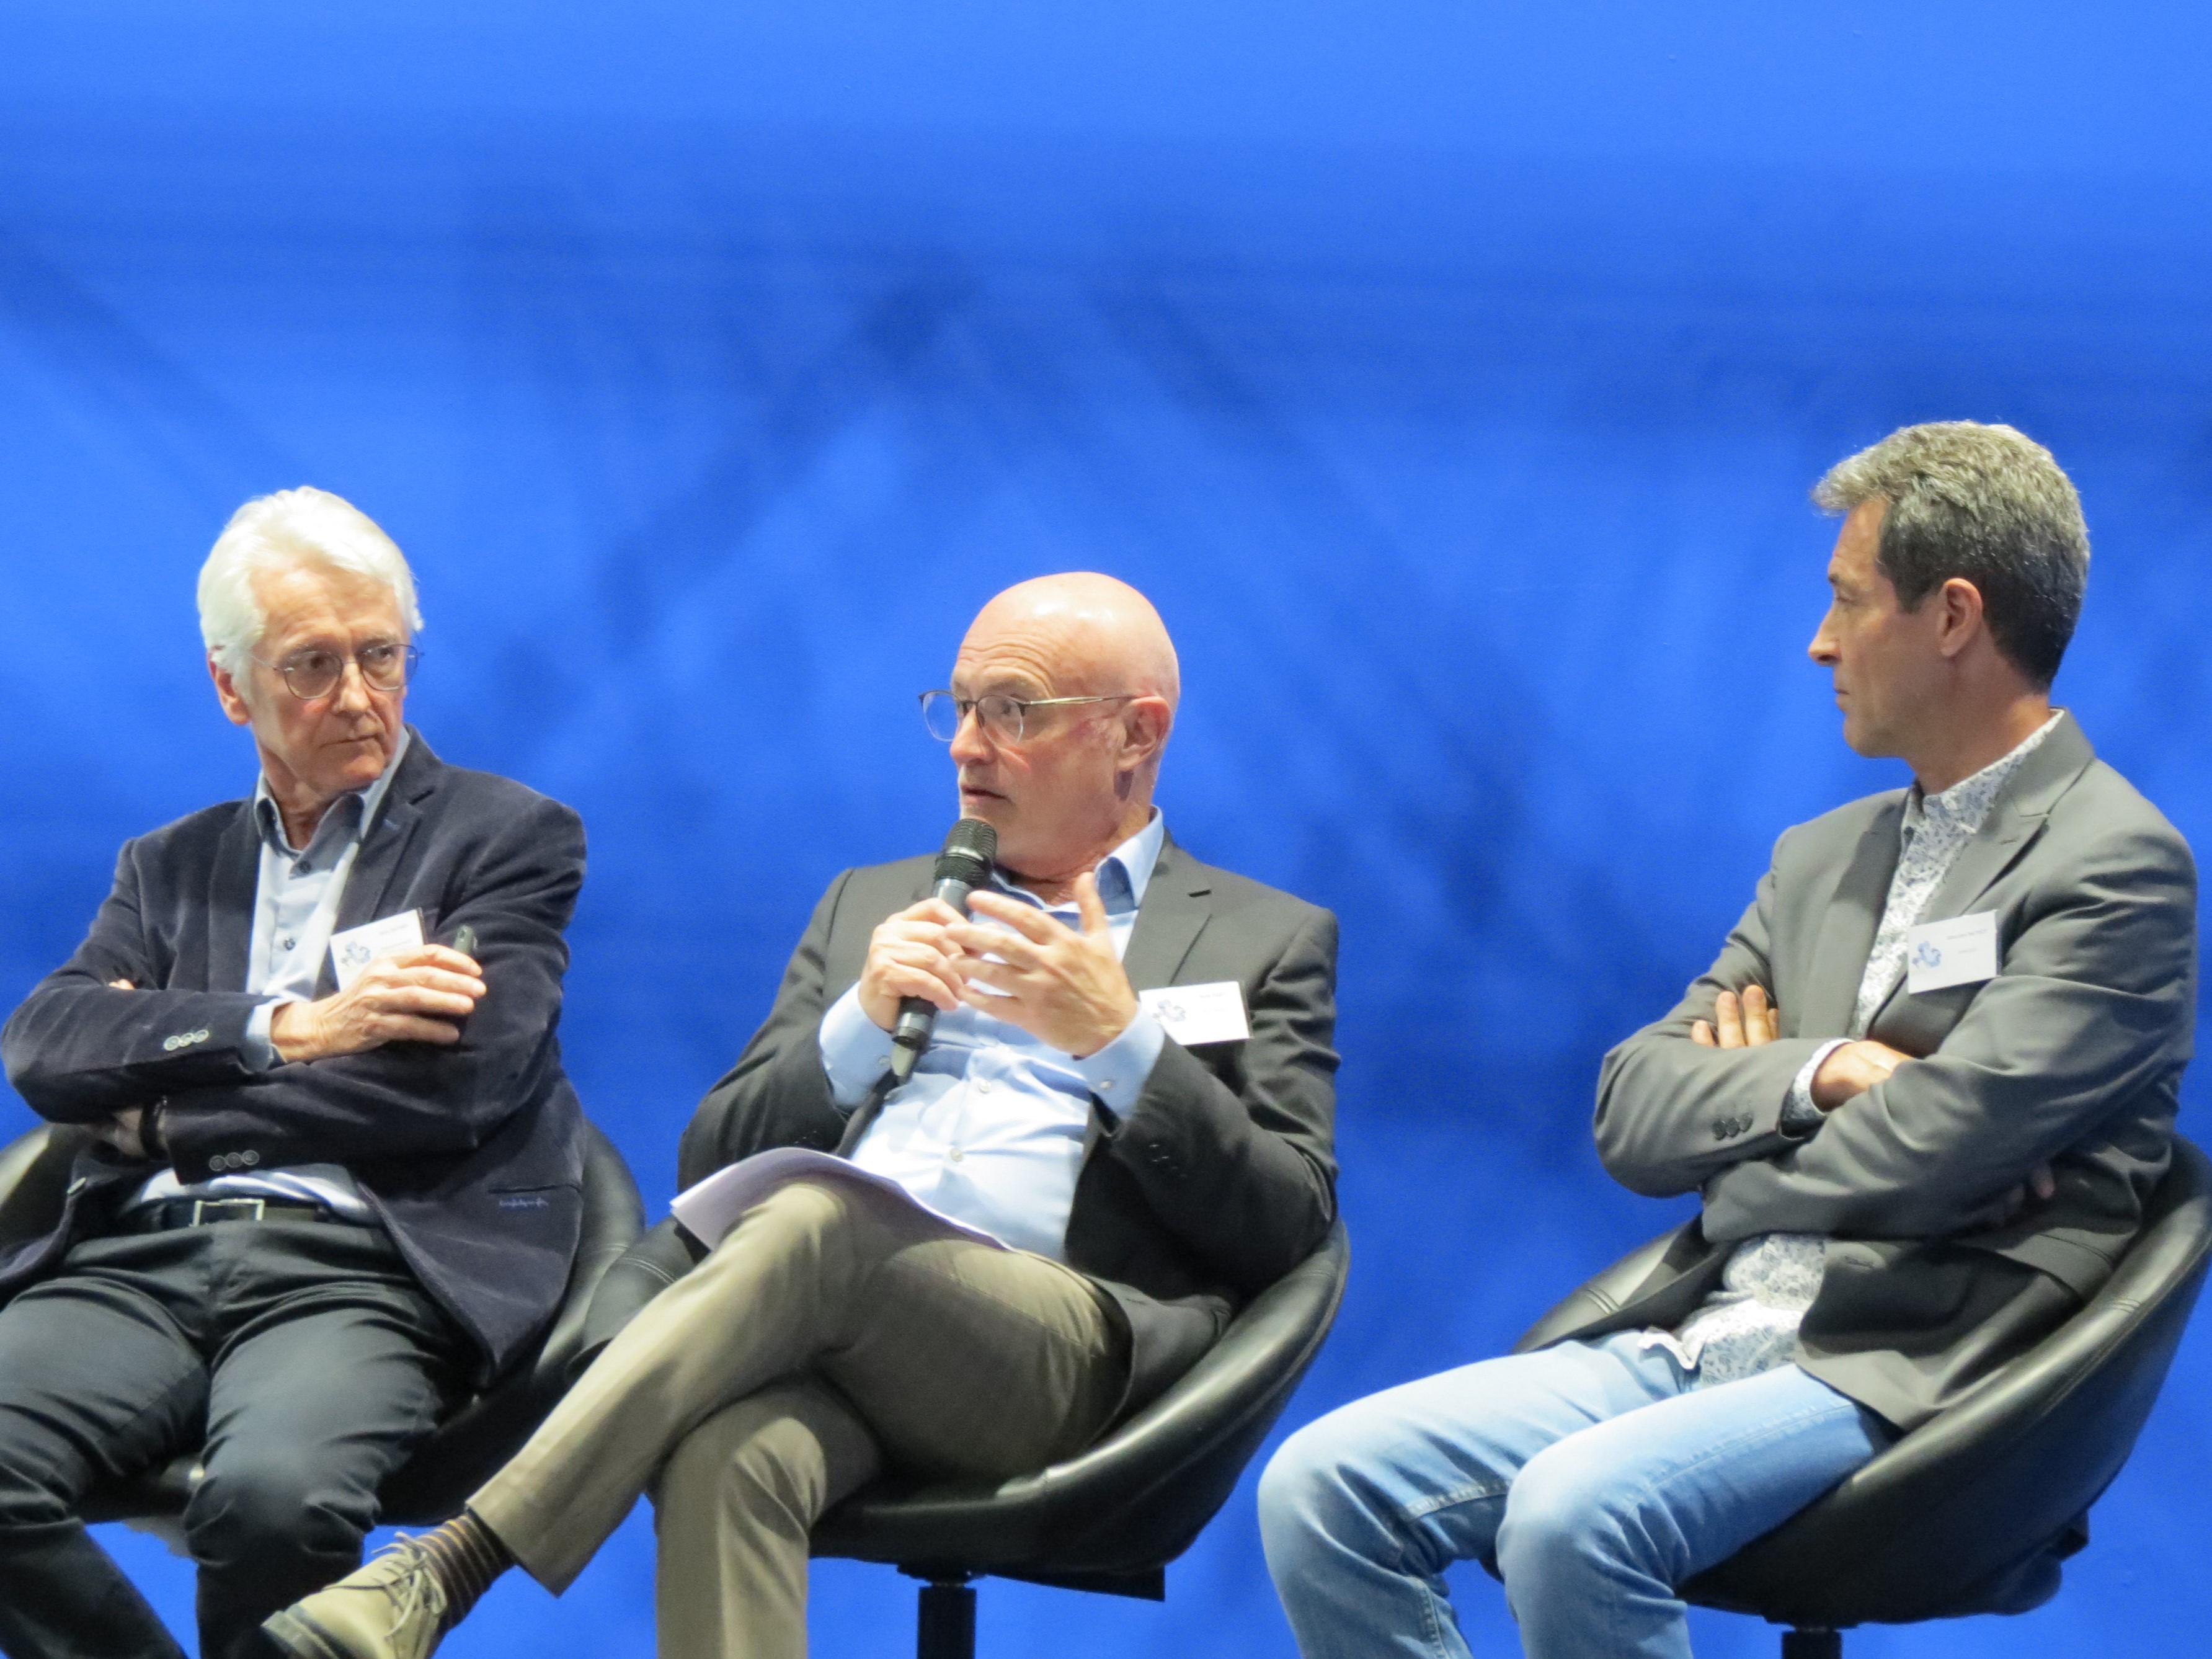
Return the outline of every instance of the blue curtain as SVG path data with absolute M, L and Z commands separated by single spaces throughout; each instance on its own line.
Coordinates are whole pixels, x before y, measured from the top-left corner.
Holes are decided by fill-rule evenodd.
M 2212 827 L 2205 774 L 2212 501 L 2212 147 L 2190 114 L 2206 27 L 2193 15 L 1870 6 L 1808 19 L 1748 8 L 1148 5 L 1087 10 L 850 3 L 784 16 L 663 3 L 634 8 L 20 4 L 0 21 L 0 1002 L 11 1002 L 74 946 L 127 836 L 252 786 L 252 757 L 205 689 L 191 602 L 198 560 L 240 500 L 302 481 L 341 491 L 389 528 L 417 567 L 428 624 L 411 714 L 448 760 L 512 774 L 576 805 L 592 837 L 562 1039 L 586 1108 L 624 1148 L 657 1210 L 672 1190 L 677 1133 L 760 1018 L 813 900 L 840 867 L 933 848 L 955 810 L 946 760 L 915 716 L 978 604 L 1012 580 L 1062 568 L 1107 569 L 1153 595 L 1181 644 L 1188 695 L 1162 792 L 1174 832 L 1197 853 L 1334 907 L 1342 918 L 1340 1150 L 1356 1270 L 1342 1320 L 1290 1417 L 1501 1349 L 1559 1293 L 1685 1212 L 1613 1188 L 1589 1146 L 1595 1061 L 1710 958 L 1784 826 L 1902 776 L 1844 750 L 1824 675 L 1805 662 L 1832 531 L 1806 499 L 1827 464 L 1911 420 L 2009 420 L 2050 445 L 2081 487 L 2097 548 L 2087 617 L 2057 690 L 2100 748 L 2195 840 Z M 2212 1348 L 2195 1336 L 2058 1601 L 2027 1619 L 1854 1637 L 1863 1654 L 2183 1654 L 2212 1613 L 2202 1560 Z M 1150 1607 L 1000 1584 L 984 1595 L 984 1653 L 1290 1655 L 1260 1559 L 1248 1483 Z M 459 1641 L 467 1654 L 647 1650 L 651 1537 L 638 1516 L 562 1603 L 510 1581 Z M 813 1620 L 823 1654 L 902 1651 L 910 1588 L 884 1570 L 823 1564 Z M 1460 1599 L 1478 1653 L 1518 1650 L 1496 1589 L 1474 1575 Z M 189 1571 L 118 1534 L 166 1611 L 189 1628 Z M 1770 1652 L 1763 1628 L 1700 1614 L 1701 1653 Z

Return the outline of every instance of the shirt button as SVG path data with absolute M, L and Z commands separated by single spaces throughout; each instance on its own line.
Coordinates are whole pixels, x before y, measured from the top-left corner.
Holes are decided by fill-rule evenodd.
M 987 1094 L 992 1091 L 994 1087 L 993 1082 L 988 1079 L 978 1080 L 976 1086 L 979 1092 Z
M 280 948 L 287 951 L 290 951 L 295 948 L 296 943 L 295 939 L 289 937 L 286 937 L 279 939 Z
M 949 1154 L 950 1161 L 957 1164 L 963 1161 L 964 1156 L 963 1150 L 957 1146 L 951 1149 Z
M 1110 1090 L 1115 1086 L 1115 1079 L 1109 1077 L 1100 1079 L 1098 1087 L 1103 1090 Z

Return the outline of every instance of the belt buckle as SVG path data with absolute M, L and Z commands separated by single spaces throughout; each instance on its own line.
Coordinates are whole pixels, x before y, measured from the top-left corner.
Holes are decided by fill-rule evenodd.
M 216 1200 L 194 1199 L 190 1225 L 196 1227 L 227 1219 L 248 1219 L 258 1222 L 264 1218 L 267 1200 L 257 1197 L 239 1197 Z M 205 1213 L 211 1209 L 235 1209 L 252 1206 L 251 1215 L 209 1217 Z

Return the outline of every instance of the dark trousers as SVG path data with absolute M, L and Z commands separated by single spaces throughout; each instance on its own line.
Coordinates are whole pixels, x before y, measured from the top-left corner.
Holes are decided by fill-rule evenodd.
M 33 1285 L 0 1310 L 0 1648 L 13 1659 L 181 1659 L 176 1642 L 76 1516 L 88 1491 L 146 1471 L 202 1442 L 204 1470 L 182 1520 L 198 1566 L 201 1659 L 244 1659 L 262 1650 L 260 1620 L 354 1568 L 377 1512 L 376 1489 L 453 1398 L 466 1352 L 463 1339 L 417 1284 L 386 1234 L 374 1227 L 298 1220 L 227 1223 L 138 1235 L 112 1234 L 78 1243 L 54 1276 Z

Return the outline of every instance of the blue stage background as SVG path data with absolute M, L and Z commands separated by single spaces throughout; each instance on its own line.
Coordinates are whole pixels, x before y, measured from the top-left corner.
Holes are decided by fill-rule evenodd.
M 1193 850 L 1333 906 L 1343 918 L 1341 1189 L 1357 1261 L 1343 1319 L 1290 1417 L 1501 1348 L 1559 1292 L 1683 1212 L 1612 1188 L 1586 1130 L 1596 1059 L 1708 959 L 1783 826 L 1902 775 L 1843 750 L 1825 676 L 1804 662 L 1832 531 L 1805 499 L 1827 463 L 1911 420 L 2010 420 L 2051 445 L 2081 486 L 2097 546 L 2087 615 L 2058 690 L 2106 755 L 2204 844 L 2212 486 L 2212 148 L 2201 92 L 2212 25 L 2182 7 L 1646 5 L 818 0 L 810 6 L 16 3 L 0 22 L 0 1004 L 73 947 L 128 836 L 251 786 L 252 757 L 207 692 L 191 605 L 198 561 L 239 501 L 301 481 L 341 491 L 384 523 L 416 563 L 428 622 L 413 716 L 447 759 L 514 775 L 580 808 L 592 838 L 563 1035 L 577 1085 L 661 1206 L 687 1114 L 757 1023 L 814 897 L 839 867 L 933 847 L 953 809 L 945 760 L 914 714 L 977 604 L 1018 577 L 1089 566 L 1152 593 L 1182 644 L 1188 694 L 1162 795 Z M 1862 1655 L 2184 1655 L 2212 1618 L 2211 1340 L 2199 1328 L 2059 1600 L 2028 1619 L 1855 1636 Z M 983 1594 L 984 1654 L 1290 1656 L 1258 1552 L 1249 1482 L 1150 1607 L 994 1583 Z M 651 1536 L 639 1516 L 562 1602 L 513 1580 L 448 1648 L 458 1656 L 649 1651 Z M 823 1564 L 813 1622 L 823 1655 L 907 1651 L 911 1588 L 885 1570 Z M 1518 1651 L 1495 1587 L 1468 1575 L 1462 1615 L 1478 1654 Z M 190 1574 L 144 1539 L 116 1538 L 185 1631 Z M 1700 1614 L 1701 1654 L 1770 1653 L 1762 1627 Z

